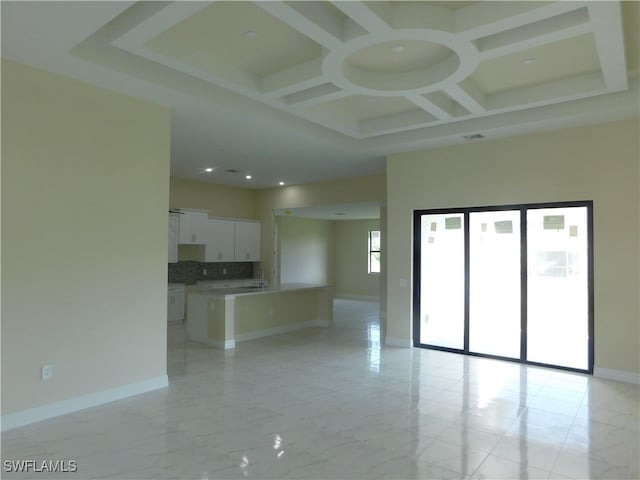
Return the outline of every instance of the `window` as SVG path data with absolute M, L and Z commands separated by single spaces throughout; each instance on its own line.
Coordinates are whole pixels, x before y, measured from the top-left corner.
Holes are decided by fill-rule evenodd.
M 380 273 L 380 231 L 374 230 L 368 232 L 368 273 Z

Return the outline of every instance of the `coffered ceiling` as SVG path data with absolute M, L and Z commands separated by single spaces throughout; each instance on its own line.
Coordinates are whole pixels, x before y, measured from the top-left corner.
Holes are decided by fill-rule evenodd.
M 469 134 L 492 138 L 638 115 L 638 2 L 561 2 L 301 1 L 218 1 L 214 2 L 3 2 L 3 56 L 95 83 L 170 106 L 173 111 L 172 173 L 178 176 L 248 186 L 243 173 L 252 174 L 251 186 L 275 186 L 280 180 L 296 183 L 382 172 L 386 153 L 465 142 Z

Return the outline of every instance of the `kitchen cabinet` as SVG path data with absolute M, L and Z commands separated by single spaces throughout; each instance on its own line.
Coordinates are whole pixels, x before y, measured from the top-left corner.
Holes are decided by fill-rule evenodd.
M 168 323 L 179 323 L 183 321 L 185 314 L 185 288 L 183 284 L 169 284 L 168 291 L 168 296 L 167 313 Z
M 197 211 L 181 209 L 179 217 L 180 228 L 179 229 L 179 244 L 204 244 L 204 232 L 208 218 L 208 213 L 205 211 Z
M 261 222 L 235 221 L 235 255 L 234 257 L 236 262 L 251 262 L 260 261 L 261 255 L 260 249 L 261 239 Z
M 172 212 L 169 213 L 168 234 L 168 263 L 176 263 L 178 260 L 178 251 L 179 229 L 179 214 Z
M 206 223 L 204 231 L 205 249 L 205 262 L 233 262 L 235 259 L 235 222 L 228 220 L 209 219 Z

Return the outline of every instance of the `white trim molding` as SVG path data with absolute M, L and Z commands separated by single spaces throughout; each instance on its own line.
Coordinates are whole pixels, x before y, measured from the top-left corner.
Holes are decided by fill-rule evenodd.
M 412 340 L 410 339 L 396 337 L 386 336 L 385 339 L 385 345 L 397 347 L 407 348 L 411 348 L 413 346 L 412 344 Z
M 230 339 L 232 340 L 209 340 L 205 343 L 206 345 L 221 349 L 234 349 L 236 345 L 236 343 L 234 339 Z
M 379 302 L 380 299 L 379 296 L 364 295 L 350 294 L 335 294 L 333 297 L 337 299 L 356 300 L 372 302 Z
M 640 373 L 637 373 L 629 371 L 610 369 L 598 367 L 594 367 L 594 376 L 600 378 L 618 381 L 635 384 L 640 384 Z
M 0 430 L 4 431 L 85 409 L 155 390 L 168 387 L 168 375 L 163 375 L 154 378 L 76 397 L 20 411 L 2 416 Z

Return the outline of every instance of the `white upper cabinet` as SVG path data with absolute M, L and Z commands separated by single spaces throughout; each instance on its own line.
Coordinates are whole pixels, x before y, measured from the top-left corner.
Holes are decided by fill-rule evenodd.
M 179 216 L 180 223 L 179 234 L 179 244 L 204 244 L 204 231 L 208 220 L 208 216 L 207 212 L 184 210 L 180 210 L 181 214 Z
M 235 221 L 211 219 L 206 222 L 204 235 L 205 243 L 205 262 L 233 262 L 235 259 Z
M 168 263 L 176 263 L 178 260 L 178 250 L 179 228 L 179 214 L 171 212 L 169 213 L 168 236 Z
M 253 222 L 235 221 L 235 262 L 251 262 L 260 261 L 261 227 L 261 223 L 257 222 Z

